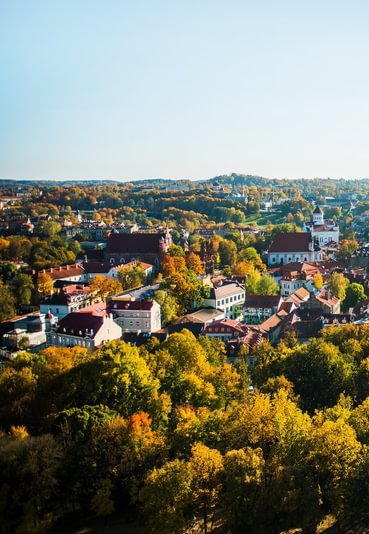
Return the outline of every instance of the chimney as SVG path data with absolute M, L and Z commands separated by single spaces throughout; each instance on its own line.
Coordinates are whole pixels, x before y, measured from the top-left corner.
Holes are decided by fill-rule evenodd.
M 67 271 L 69 271 L 69 265 L 65 266 L 67 267 Z
M 53 268 L 51 266 L 50 271 L 51 274 L 53 272 Z

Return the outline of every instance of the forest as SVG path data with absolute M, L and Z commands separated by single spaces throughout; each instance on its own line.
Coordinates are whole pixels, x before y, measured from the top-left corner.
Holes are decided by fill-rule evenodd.
M 333 517 L 338 529 L 358 532 L 369 524 L 369 326 L 346 325 L 324 329 L 320 337 L 299 346 L 291 333 L 274 348 L 265 341 L 259 348 L 257 362 L 253 370 L 247 367 L 247 348 L 240 355 L 234 365 L 227 363 L 223 342 L 201 336 L 196 339 L 189 331 L 173 334 L 164 342 L 153 339 L 140 348 L 121 341 L 107 344 L 93 353 L 81 348 L 49 348 L 35 354 L 25 352 L 0 367 L 0 425 L 2 429 L 0 440 L 0 532 L 7 533 L 67 532 L 68 520 L 77 525 L 94 516 L 108 522 L 112 514 L 118 514 L 143 532 L 180 533 L 196 527 L 199 532 L 245 532 L 265 534 L 291 531 L 313 533 L 325 518 Z

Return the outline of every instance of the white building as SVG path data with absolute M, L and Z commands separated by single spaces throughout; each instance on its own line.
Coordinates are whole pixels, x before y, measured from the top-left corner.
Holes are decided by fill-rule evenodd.
M 234 282 L 226 282 L 218 287 L 211 288 L 209 298 L 204 299 L 204 306 L 215 308 L 224 312 L 226 318 L 241 320 L 243 319 L 243 306 L 246 296 L 245 287 L 238 283 Z
M 85 312 L 73 312 L 64 317 L 51 331 L 46 334 L 47 344 L 50 345 L 66 347 L 77 346 L 85 347 L 92 350 L 108 342 L 120 339 L 122 335 L 122 329 L 113 319 L 104 313 L 90 312 Z
M 312 221 L 304 224 L 304 231 L 311 233 L 313 240 L 317 240 L 320 246 L 322 246 L 333 241 L 334 242 L 339 242 L 339 228 L 338 224 L 334 221 L 324 220 L 324 213 L 320 207 L 317 205 L 313 213 Z
M 132 301 L 113 299 L 109 305 L 109 312 L 111 313 L 114 320 L 121 328 L 124 333 L 150 333 L 155 332 L 161 329 L 161 317 L 160 306 L 155 300 L 147 301 Z
M 268 263 L 269 267 L 292 262 L 309 262 L 322 261 L 323 257 L 323 254 L 319 247 L 317 247 L 313 240 L 312 236 L 310 232 L 294 232 L 290 233 L 280 233 L 276 235 L 268 251 Z

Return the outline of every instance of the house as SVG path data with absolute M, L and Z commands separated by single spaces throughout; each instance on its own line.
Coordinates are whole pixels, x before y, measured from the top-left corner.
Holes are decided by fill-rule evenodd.
M 324 288 L 320 293 L 311 297 L 304 305 L 305 309 L 319 310 L 323 313 L 336 314 L 340 314 L 340 300 L 329 291 Z
M 322 261 L 323 257 L 320 249 L 314 245 L 313 239 L 310 232 L 293 232 L 289 233 L 277 233 L 268 251 L 267 256 L 268 265 L 271 266 L 280 264 L 284 264 L 292 262 L 303 262 Z
M 85 347 L 92 350 L 111 341 L 120 339 L 122 335 L 122 329 L 112 318 L 106 315 L 105 311 L 99 312 L 94 310 L 92 311 L 86 311 L 72 312 L 66 316 L 46 334 L 47 344 L 50 345 L 65 347 L 78 346 Z
M 248 324 L 259 324 L 263 322 L 274 314 L 278 311 L 283 301 L 282 297 L 278 295 L 277 296 L 263 295 L 247 295 L 246 298 L 243 309 L 244 313 L 244 322 Z
M 185 328 L 191 331 L 194 335 L 198 335 L 203 332 L 204 328 L 209 324 L 215 321 L 221 320 L 225 318 L 224 312 L 213 308 L 202 308 L 196 311 L 185 315 L 179 318 L 173 323 L 168 326 L 169 333 L 178 332 Z
M 48 274 L 54 282 L 58 280 L 68 281 L 73 282 L 83 282 L 85 278 L 85 272 L 83 267 L 81 263 L 77 263 L 69 265 L 40 270 L 37 274 L 39 279 L 41 274 Z
M 108 310 L 111 314 L 114 320 L 121 328 L 123 333 L 151 333 L 161 329 L 161 319 L 160 306 L 155 300 L 147 301 L 127 301 L 113 298 L 108 305 Z
M 210 338 L 214 338 L 218 339 L 222 341 L 226 341 L 236 337 L 243 336 L 247 333 L 248 327 L 244 325 L 237 320 L 226 318 L 220 320 L 214 321 L 205 326 L 203 334 Z
M 292 262 L 281 266 L 278 274 L 280 275 L 279 283 L 281 290 L 281 296 L 286 297 L 303 287 L 307 288 L 309 291 L 313 291 L 314 287 L 314 276 L 322 271 L 318 266 L 319 264 L 313 264 L 306 262 Z
M 258 328 L 259 332 L 272 344 L 276 344 L 284 330 L 286 328 L 293 324 L 296 319 L 294 311 L 290 313 L 288 311 L 281 309 L 280 311 L 273 315 L 261 324 Z
M 72 312 L 74 312 L 86 307 L 99 300 L 96 291 L 92 292 L 88 286 L 86 287 L 74 284 L 62 287 L 58 292 L 53 294 L 44 301 L 40 306 L 40 311 L 45 314 L 50 313 L 59 319 L 61 319 Z
M 46 330 L 49 329 L 52 323 L 46 315 L 37 312 L 33 312 L 22 316 L 17 316 L 1 323 L 2 334 L 2 349 L 0 349 L 0 353 L 2 356 L 9 357 L 16 354 L 16 350 L 23 350 L 37 346 L 46 342 Z
M 331 242 L 339 242 L 339 227 L 337 222 L 328 220 L 324 220 L 324 213 L 322 209 L 317 205 L 313 213 L 312 220 L 309 222 L 304 224 L 304 231 L 311 233 L 313 240 L 316 240 L 320 247 L 321 247 Z
M 234 319 L 243 319 L 243 305 L 245 301 L 246 294 L 244 285 L 234 282 L 226 282 L 216 287 L 212 287 L 210 290 L 210 294 L 209 298 L 204 299 L 204 304 L 206 307 L 210 307 L 222 310 L 227 318 Z
M 161 256 L 167 251 L 172 242 L 171 236 L 168 227 L 165 232 L 145 233 L 111 233 L 108 238 L 107 245 L 104 254 L 105 261 L 114 264 L 121 264 L 138 260 L 154 265 L 155 270 L 159 269 Z

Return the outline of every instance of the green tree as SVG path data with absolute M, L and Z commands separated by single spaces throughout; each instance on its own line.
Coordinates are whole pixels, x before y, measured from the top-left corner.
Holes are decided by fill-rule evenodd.
M 126 268 L 120 270 L 118 274 L 118 279 L 124 291 L 125 290 L 130 289 L 136 287 L 138 287 L 144 284 L 146 280 L 146 274 L 143 268 L 139 265 L 135 266 Z
M 15 277 L 14 284 L 15 293 L 17 300 L 19 306 L 23 304 L 27 305 L 31 303 L 32 295 L 34 288 L 32 277 L 29 275 L 20 273 Z
M 361 302 L 366 299 L 365 291 L 363 285 L 358 283 L 352 283 L 347 286 L 345 298 L 343 302 L 343 308 L 346 310 L 352 307 L 354 307 Z
M 332 291 L 335 296 L 340 299 L 341 302 L 343 302 L 345 298 L 346 294 L 346 290 L 349 284 L 349 281 L 342 273 L 334 272 L 331 277 L 327 285 L 327 288 Z

